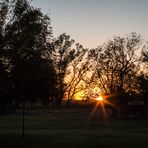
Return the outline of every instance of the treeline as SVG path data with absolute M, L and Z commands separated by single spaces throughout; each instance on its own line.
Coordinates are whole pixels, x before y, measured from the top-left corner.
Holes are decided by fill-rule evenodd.
M 71 39 L 69 35 L 63 34 L 56 38 L 53 37 L 52 32 L 51 21 L 48 15 L 43 14 L 40 9 L 32 7 L 28 0 L 2 0 L 0 3 L 0 110 L 1 112 L 8 108 L 17 108 L 21 103 L 28 102 L 32 103 L 39 101 L 46 105 L 50 103 L 54 106 L 60 106 L 64 97 L 65 99 L 66 97 L 68 104 L 78 93 L 83 92 L 82 99 L 89 99 L 92 95 L 92 91 L 95 87 L 99 88 L 102 94 L 106 94 L 112 96 L 121 96 L 119 97 L 115 97 L 118 102 L 122 102 L 126 101 L 126 98 L 131 98 L 137 96 L 139 96 L 145 100 L 148 93 L 148 77 L 147 73 L 148 57 L 147 43 L 144 43 L 141 35 L 134 33 L 124 37 L 115 36 L 114 39 L 94 49 L 84 49 L 83 46 Z

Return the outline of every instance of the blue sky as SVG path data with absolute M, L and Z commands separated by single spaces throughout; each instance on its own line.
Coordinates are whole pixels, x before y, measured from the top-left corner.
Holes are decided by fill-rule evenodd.
M 50 17 L 52 21 L 51 23 L 53 28 L 53 33 L 55 37 L 65 32 L 71 36 L 77 42 L 81 43 L 84 47 L 93 48 L 113 38 L 114 35 L 125 35 L 135 31 L 143 36 L 148 41 L 148 0 L 33 0 L 32 5 L 39 8 L 45 13 L 50 13 Z

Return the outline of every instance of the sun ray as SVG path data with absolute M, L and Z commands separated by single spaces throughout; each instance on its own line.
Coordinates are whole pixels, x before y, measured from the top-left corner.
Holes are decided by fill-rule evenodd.
M 103 117 L 106 118 L 107 118 L 107 112 L 103 102 L 101 102 L 101 106 L 103 113 Z
M 107 111 L 105 107 L 104 102 L 101 102 L 101 104 L 103 115 L 104 122 L 107 127 L 109 124 L 109 120 L 107 119 L 109 119 Z
M 94 115 L 98 108 L 99 110 L 99 107 L 102 111 L 102 113 L 105 125 L 108 126 L 109 126 L 109 116 L 108 112 L 106 108 L 106 105 L 109 105 L 110 107 L 117 108 L 117 106 L 109 101 L 108 102 L 108 98 L 111 96 L 100 96 L 94 100 L 96 100 L 96 103 L 90 114 L 88 118 L 88 124 L 90 122 Z
M 103 114 L 104 115 L 107 117 L 106 111 L 103 103 L 104 99 L 103 100 L 102 96 L 100 96 L 94 100 L 98 101 L 97 102 L 95 105 L 88 118 L 88 124 L 94 115 L 99 106 L 100 106 L 101 110 L 102 108 Z
M 98 101 L 95 106 L 91 112 L 88 118 L 88 120 L 92 120 L 91 119 L 96 111 L 99 105 Z
M 116 105 L 112 103 L 107 100 L 104 100 L 104 102 L 112 107 L 116 108 Z

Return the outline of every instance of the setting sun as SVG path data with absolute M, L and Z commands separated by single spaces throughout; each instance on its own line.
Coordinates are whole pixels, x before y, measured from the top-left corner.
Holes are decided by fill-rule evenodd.
M 98 96 L 100 97 L 96 98 L 96 100 L 100 101 L 104 101 L 103 100 L 102 96 Z

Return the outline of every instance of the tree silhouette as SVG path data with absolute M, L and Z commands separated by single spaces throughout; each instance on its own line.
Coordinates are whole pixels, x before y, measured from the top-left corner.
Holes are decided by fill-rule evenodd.
M 141 95 L 141 97 L 147 105 L 148 101 L 147 99 L 148 93 L 148 75 L 144 73 L 141 73 L 139 77 L 138 76 L 141 93 L 140 92 Z
M 1 100 L 0 107 L 0 113 L 6 111 L 8 108 L 5 107 L 12 102 L 11 101 L 9 94 L 10 85 L 8 77 L 9 73 L 8 72 L 7 65 L 7 61 L 5 51 L 5 32 L 4 28 L 6 20 L 7 10 L 8 12 L 8 6 L 6 1 L 2 1 L 0 4 L 0 102 Z
M 75 99 L 76 95 L 82 91 L 83 91 L 85 82 L 85 80 L 89 71 L 89 65 L 90 67 L 89 62 L 87 58 L 88 49 L 84 49 L 82 45 L 78 44 L 76 44 L 75 52 L 77 53 L 74 60 L 72 62 L 69 67 L 69 71 L 71 72 L 68 76 L 66 86 L 65 92 L 66 92 L 67 101 L 68 105 L 71 101 L 71 100 Z
M 148 66 L 148 42 L 145 43 L 147 44 L 143 47 L 142 52 L 142 56 L 141 61 L 142 59 L 143 68 L 142 66 L 143 71 L 138 78 L 139 79 L 139 83 L 141 92 L 141 96 L 142 98 L 145 102 L 147 105 L 148 101 L 147 99 L 148 93 L 148 70 L 147 72 L 148 68 L 147 70 Z
M 33 102 L 39 100 L 46 104 L 49 103 L 49 97 L 53 95 L 52 90 L 55 89 L 56 82 L 55 75 L 55 70 L 53 66 L 53 63 L 48 54 L 52 50 L 49 40 L 50 42 L 52 31 L 50 25 L 50 20 L 47 15 L 43 15 L 41 11 L 31 6 L 30 5 L 29 1 L 25 0 L 17 0 L 13 1 L 5 1 L 1 4 L 0 15 L 0 39 L 1 43 L 0 46 L 2 55 L 6 55 L 0 57 L 0 64 L 1 72 L 2 76 L 0 80 L 2 87 L 0 86 L 1 97 L 4 93 L 4 91 L 8 92 L 14 105 L 22 103 L 23 114 L 22 133 L 22 137 L 24 137 L 24 133 L 25 103 L 26 101 Z M 6 90 L 3 84 L 4 82 L 7 85 Z M 9 84 L 11 84 L 10 89 L 8 89 Z M 6 65 L 9 65 L 6 70 Z M 6 100 L 6 105 L 8 104 Z
M 54 61 L 54 65 L 56 72 L 57 86 L 57 90 L 58 92 L 55 97 L 55 102 L 56 106 L 60 106 L 61 105 L 65 90 L 66 85 L 64 80 L 67 72 L 67 69 L 69 65 L 73 60 L 75 57 L 75 50 L 71 48 L 74 42 L 75 41 L 69 38 L 71 37 L 65 34 L 61 34 L 57 39 L 55 39 L 53 43 L 54 49 L 52 53 L 52 60 Z
M 147 44 L 143 47 L 142 52 L 142 58 L 141 59 L 144 64 L 144 68 L 146 72 L 147 71 L 148 65 L 148 42 L 145 43 Z
M 93 58 L 96 63 L 95 65 L 95 69 L 96 69 L 93 74 L 93 79 L 98 83 L 98 87 L 101 89 L 104 94 L 114 95 L 114 99 L 115 97 L 116 96 L 121 96 L 115 101 L 119 101 L 119 103 L 123 103 L 125 102 L 127 97 L 121 97 L 127 94 L 134 94 L 138 92 L 137 71 L 139 70 L 140 66 L 139 67 L 140 58 L 135 53 L 141 46 L 141 36 L 136 33 L 131 33 L 128 37 L 123 37 L 115 36 L 113 40 L 108 41 L 108 43 L 95 49 L 90 52 L 90 56 Z
M 43 98 L 40 100 L 44 101 L 45 99 L 48 100 L 50 89 L 54 86 L 53 82 L 54 78 L 53 77 L 54 70 L 51 59 L 50 61 L 45 55 L 46 51 L 51 49 L 49 49 L 49 41 L 47 46 L 47 40 L 49 40 L 51 36 L 50 20 L 47 16 L 42 14 L 39 9 L 36 9 L 29 5 L 29 3 L 25 0 L 17 0 L 13 5 L 13 14 L 12 18 L 9 22 L 6 27 L 6 34 L 7 44 L 9 47 L 9 56 L 10 62 L 12 66 L 11 71 L 11 79 L 15 88 L 15 93 L 17 97 L 18 101 L 22 97 L 31 101 L 36 100 L 36 98 Z M 48 45 L 48 50 L 47 48 Z

